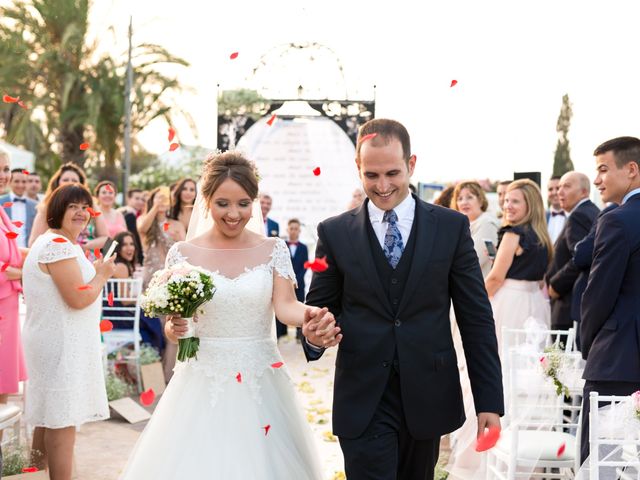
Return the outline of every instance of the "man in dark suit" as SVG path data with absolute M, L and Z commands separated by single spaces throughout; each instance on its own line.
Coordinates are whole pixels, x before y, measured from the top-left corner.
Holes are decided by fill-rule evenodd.
M 301 226 L 299 219 L 294 218 L 289 220 L 287 229 L 288 237 L 287 245 L 290 251 L 292 264 L 296 277 L 297 286 L 295 292 L 298 301 L 304 302 L 305 296 L 305 276 L 306 270 L 304 265 L 308 260 L 308 251 L 307 246 L 299 241 Z M 296 336 L 298 340 L 302 339 L 302 329 L 297 327 Z M 286 326 L 282 324 L 285 328 L 286 335 Z
M 558 195 L 561 207 L 567 214 L 567 218 L 563 228 L 554 245 L 554 256 L 546 275 L 549 293 L 551 300 L 551 329 L 569 329 L 574 324 L 571 315 L 572 293 L 575 282 L 580 272 L 571 260 L 575 245 L 587 235 L 599 211 L 598 207 L 589 200 L 590 184 L 588 177 L 581 173 L 572 171 L 564 174 L 560 181 Z
M 555 243 L 563 228 L 566 220 L 566 213 L 561 206 L 558 195 L 561 176 L 554 175 L 549 180 L 547 184 L 548 198 L 548 209 L 545 213 L 548 230 L 552 243 Z
M 586 364 L 583 377 L 585 381 L 583 401 L 581 457 L 583 461 L 589 453 L 589 395 L 593 390 L 605 395 L 629 395 L 640 389 L 640 220 L 640 139 L 632 137 L 619 137 L 606 142 L 595 149 L 597 174 L 594 184 L 600 192 L 603 202 L 614 202 L 620 205 L 600 218 L 597 225 L 593 260 L 586 289 L 582 298 L 582 319 L 581 324 L 582 354 Z
M 571 314 L 572 321 L 577 322 L 576 344 L 579 351 L 581 348 L 580 331 L 581 313 L 581 304 L 582 296 L 586 287 L 593 258 L 595 237 L 596 229 L 599 218 L 618 206 L 617 204 L 611 203 L 599 213 L 591 228 L 588 235 L 582 240 L 577 243 L 574 249 L 572 260 L 573 263 L 580 272 L 578 277 L 575 282 L 572 295 Z
M 306 304 L 326 306 L 335 316 L 338 327 L 310 322 L 302 325 L 306 340 L 303 344 L 307 360 L 315 360 L 323 354 L 323 344 L 331 345 L 342 338 L 337 354 L 334 389 L 333 430 L 340 440 L 348 480 L 373 479 L 432 480 L 439 451 L 440 436 L 459 428 L 465 420 L 462 396 L 449 314 L 452 300 L 463 342 L 478 419 L 478 432 L 484 432 L 486 426 L 499 428 L 503 405 L 501 370 L 493 317 L 466 217 L 458 212 L 427 204 L 409 193 L 409 182 L 417 159 L 411 152 L 408 131 L 394 120 L 374 119 L 361 126 L 356 154 L 356 164 L 368 199 L 360 207 L 319 223 L 316 257 L 326 257 L 328 269 L 314 274 Z
M 272 198 L 267 194 L 260 194 L 260 204 L 263 218 L 265 225 L 265 235 L 268 237 L 279 237 L 279 224 L 273 220 L 267 217 L 272 207 Z
M 4 210 L 15 224 L 18 235 L 17 239 L 18 247 L 27 248 L 28 242 L 36 212 L 37 202 L 27 197 L 26 193 L 27 187 L 27 176 L 21 168 L 11 169 L 11 175 L 10 184 L 11 192 L 0 197 L 0 207 L 7 202 L 13 204 Z

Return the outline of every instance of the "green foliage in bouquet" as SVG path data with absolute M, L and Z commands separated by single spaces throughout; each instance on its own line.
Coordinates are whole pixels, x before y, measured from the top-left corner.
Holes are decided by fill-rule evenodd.
M 541 365 L 546 375 L 552 380 L 556 390 L 556 395 L 563 395 L 570 398 L 569 388 L 560 381 L 559 376 L 561 370 L 563 366 L 563 357 L 562 351 L 563 345 L 561 344 L 558 346 L 550 346 L 545 348 L 544 353 L 545 353 L 540 359 Z

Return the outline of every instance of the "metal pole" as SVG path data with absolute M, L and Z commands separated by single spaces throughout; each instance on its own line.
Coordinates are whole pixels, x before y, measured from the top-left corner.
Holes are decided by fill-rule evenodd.
M 129 46 L 128 53 L 128 59 L 126 75 L 125 94 L 125 106 L 124 104 L 125 114 L 124 143 L 124 171 L 123 186 L 122 190 L 123 194 L 123 203 L 126 202 L 126 197 L 128 190 L 128 185 L 130 173 L 131 157 L 131 100 L 130 98 L 133 85 L 133 79 L 132 64 L 131 60 L 132 56 L 132 16 L 130 16 L 130 21 L 128 33 Z

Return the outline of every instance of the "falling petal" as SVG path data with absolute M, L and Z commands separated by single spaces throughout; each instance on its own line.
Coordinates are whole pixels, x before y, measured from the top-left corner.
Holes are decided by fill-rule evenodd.
M 89 149 L 90 146 L 89 143 L 83 143 L 81 144 L 80 144 L 79 148 L 81 151 L 85 151 L 85 150 Z
M 163 227 L 163 229 L 166 233 L 169 229 L 169 224 L 168 222 L 164 222 Z
M 173 128 L 169 128 L 168 131 L 168 141 L 171 142 L 174 138 L 176 133 L 174 129 Z
M 110 331 L 113 329 L 113 325 L 111 321 L 107 320 L 102 320 L 99 325 L 100 331 L 102 333 Z
M 57 237 L 53 239 L 53 242 L 58 243 L 66 243 L 67 241 L 67 239 L 62 237 Z
M 22 172 L 24 175 L 29 175 L 29 171 L 25 169 L 23 169 Z
M 102 256 L 100 248 L 95 248 L 93 251 L 94 255 L 96 259 L 100 259 Z
M 452 80 L 451 83 L 450 87 L 454 87 L 458 82 L 457 80 Z
M 17 228 L 21 228 L 24 224 L 23 222 L 19 221 L 15 221 L 11 223 L 17 227 Z
M 236 377 L 236 379 L 238 383 L 242 383 L 242 377 L 241 373 L 238 373 Z
M 96 211 L 90 207 L 88 207 L 87 210 L 91 216 L 92 217 L 97 217 L 102 214 L 101 213 Z
M 370 133 L 372 134 L 368 134 L 360 138 L 359 142 L 357 143 L 362 143 L 366 141 L 367 140 L 375 138 L 377 135 L 377 133 Z
M 478 452 L 482 452 L 490 449 L 494 447 L 499 439 L 501 431 L 499 427 L 490 427 L 487 433 L 485 433 L 478 438 L 475 450 Z
M 114 301 L 114 296 L 113 292 L 109 292 L 107 299 L 107 302 L 109 307 L 113 307 Z
M 82 285 L 78 287 L 77 286 L 77 290 L 82 291 L 91 289 L 92 287 L 91 285 L 85 284 L 86 285 Z
M 180 145 L 177 143 L 172 143 L 169 148 L 169 151 L 173 152 L 174 151 L 179 148 Z
M 106 191 L 110 193 L 114 193 L 114 191 L 110 184 L 105 184 L 104 187 Z
M 145 406 L 149 406 L 150 405 L 154 402 L 155 398 L 155 394 L 154 390 L 151 388 L 146 391 L 141 393 L 140 396 L 140 403 Z
M 271 425 L 267 425 L 263 427 L 262 427 L 265 431 L 265 436 L 267 435 L 271 427 Z
M 229 58 L 232 60 L 236 59 L 238 57 L 239 53 L 238 52 L 235 52 L 231 53 Z
M 326 256 L 321 258 L 317 258 L 312 261 L 308 261 L 304 263 L 304 269 L 310 269 L 314 272 L 322 272 L 328 269 L 328 265 L 326 261 Z
M 271 367 L 275 369 L 281 368 L 284 364 L 283 362 L 277 362 L 272 364 L 271 363 Z
M 18 234 L 15 232 L 8 232 L 5 234 L 6 238 L 10 239 L 14 239 L 18 237 Z
M 320 167 L 316 167 L 313 171 L 313 173 L 315 176 L 319 176 L 321 174 L 321 170 Z
M 10 202 L 5 202 L 3 205 L 4 208 L 11 208 L 13 204 L 13 202 L 12 202 L 8 201 Z
M 556 457 L 561 457 L 564 453 L 566 448 L 566 444 L 564 443 L 562 443 L 558 449 Z
M 0 268 L 0 272 L 5 272 L 8 268 L 11 265 L 8 263 L 4 263 Z
M 18 102 L 20 97 L 11 97 L 10 95 L 6 95 L 6 93 L 3 97 L 3 102 L 8 103 L 14 103 Z
M 270 126 L 272 126 L 276 118 L 276 116 L 274 113 L 266 123 Z

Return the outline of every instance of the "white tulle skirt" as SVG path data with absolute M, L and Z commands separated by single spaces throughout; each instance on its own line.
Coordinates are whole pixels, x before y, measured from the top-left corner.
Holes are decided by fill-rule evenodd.
M 302 412 L 286 367 L 272 368 L 271 363 L 281 361 L 274 339 L 253 341 L 239 340 L 235 346 L 233 339 L 223 339 L 206 342 L 201 339 L 199 360 L 179 364 L 149 423 L 138 441 L 120 480 L 176 480 L 180 479 L 261 480 L 318 480 L 322 478 L 321 465 L 310 429 Z

